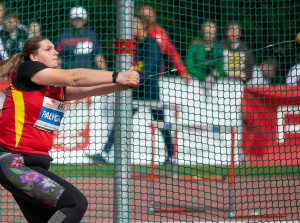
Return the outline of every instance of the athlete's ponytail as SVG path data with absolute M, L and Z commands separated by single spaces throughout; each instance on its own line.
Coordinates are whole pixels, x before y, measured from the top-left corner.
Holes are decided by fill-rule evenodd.
M 0 78 L 8 78 L 14 73 L 21 62 L 22 57 L 24 61 L 31 61 L 30 58 L 31 53 L 36 55 L 38 50 L 40 47 L 40 42 L 47 39 L 46 37 L 42 36 L 36 36 L 27 40 L 24 44 L 22 51 L 22 53 L 18 53 L 14 55 L 9 59 L 2 61 L 0 61 Z
M 6 60 L 0 61 L 0 77 L 3 78 L 9 78 L 11 74 L 13 74 L 21 62 L 22 53 L 18 53 L 14 55 L 11 58 Z

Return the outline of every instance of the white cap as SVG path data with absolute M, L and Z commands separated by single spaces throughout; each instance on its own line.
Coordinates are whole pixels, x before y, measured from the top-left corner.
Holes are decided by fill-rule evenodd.
M 73 7 L 72 9 L 71 7 L 70 14 L 70 18 L 73 19 L 79 18 L 86 19 L 88 18 L 88 15 L 86 9 L 82 7 Z

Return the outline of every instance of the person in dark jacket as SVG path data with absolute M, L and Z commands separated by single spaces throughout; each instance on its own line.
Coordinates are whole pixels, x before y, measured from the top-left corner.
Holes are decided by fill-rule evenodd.
M 5 16 L 4 25 L 6 33 L 4 39 L 4 45 L 9 57 L 11 57 L 15 54 L 21 52 L 21 51 L 23 47 L 24 43 L 29 37 L 28 33 L 24 27 L 19 25 L 20 21 L 18 17 L 18 12 L 14 10 L 9 10 L 5 12 Z
M 150 75 L 158 74 L 162 72 L 162 62 L 163 56 L 160 47 L 152 36 L 149 35 L 149 25 L 138 18 L 136 16 L 133 23 L 133 35 L 137 37 L 137 41 L 136 56 L 133 62 L 134 62 L 135 70 L 139 71 L 140 77 L 140 81 L 142 84 L 137 88 L 133 90 L 133 100 L 137 100 L 140 103 L 150 107 L 151 112 L 154 120 L 158 122 L 158 127 L 164 138 L 166 149 L 166 155 L 165 164 L 169 165 L 175 162 L 173 155 L 173 144 L 171 134 L 171 130 L 167 128 L 164 122 L 164 111 L 162 106 L 159 106 L 160 99 L 159 94 L 158 75 L 152 76 L 148 81 L 146 73 Z M 106 163 L 109 161 L 106 157 L 111 149 L 114 143 L 114 128 L 109 135 L 108 141 L 105 145 L 103 149 L 102 154 L 97 154 L 89 157 L 96 162 Z M 139 110 L 137 108 L 133 108 L 133 115 Z
M 70 12 L 71 28 L 64 30 L 55 38 L 54 43 L 56 47 L 59 51 L 59 63 L 62 69 L 85 68 L 97 68 L 102 70 L 106 70 L 106 63 L 104 55 L 103 57 L 100 41 L 97 36 L 94 30 L 89 28 L 85 27 L 88 22 L 88 11 L 83 7 L 80 6 L 71 8 Z

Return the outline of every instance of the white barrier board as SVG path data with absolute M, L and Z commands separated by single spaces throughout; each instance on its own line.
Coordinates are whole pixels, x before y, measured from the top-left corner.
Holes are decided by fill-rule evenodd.
M 178 148 L 178 164 L 228 164 L 231 154 L 231 127 L 241 127 L 241 110 L 242 86 L 239 80 L 230 79 L 226 78 L 218 80 L 209 86 L 205 86 L 198 81 L 194 80 L 187 84 L 179 77 L 164 77 L 160 80 L 161 92 L 161 98 L 165 106 L 165 122 L 171 124 L 172 134 L 177 130 Z M 54 142 L 54 146 L 51 153 L 55 163 L 87 163 L 92 162 L 86 157 L 86 153 L 92 155 L 96 153 L 100 153 L 110 131 L 107 131 L 113 127 L 114 94 L 104 96 L 99 96 L 84 100 L 80 102 L 71 102 L 70 107 L 70 111 L 66 113 L 64 121 L 59 132 Z M 152 132 L 151 123 L 152 117 L 148 106 L 139 106 L 139 110 L 133 117 L 132 159 L 134 164 L 145 164 L 150 162 L 152 158 Z M 163 162 L 165 158 L 165 147 L 163 138 L 160 131 L 156 130 L 156 138 L 155 161 Z M 179 109 L 177 122 L 175 118 L 175 104 Z M 110 154 L 113 161 L 113 150 Z M 241 137 L 237 134 L 238 139 Z

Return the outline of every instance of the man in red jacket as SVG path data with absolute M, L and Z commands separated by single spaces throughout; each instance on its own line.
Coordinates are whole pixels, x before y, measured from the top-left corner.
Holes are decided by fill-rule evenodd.
M 186 77 L 190 76 L 188 75 L 184 64 L 179 52 L 170 38 L 167 32 L 164 28 L 160 26 L 155 24 L 156 16 L 155 17 L 155 12 L 153 7 L 149 5 L 144 5 L 143 7 L 138 10 L 138 12 L 139 16 L 143 17 L 145 22 L 149 22 L 150 24 L 150 36 L 152 36 L 157 42 L 160 47 L 164 57 L 166 59 L 170 62 L 170 65 L 176 69 L 176 74 L 182 77 L 188 78 Z M 165 67 L 165 65 L 162 66 Z

